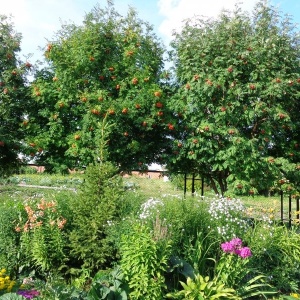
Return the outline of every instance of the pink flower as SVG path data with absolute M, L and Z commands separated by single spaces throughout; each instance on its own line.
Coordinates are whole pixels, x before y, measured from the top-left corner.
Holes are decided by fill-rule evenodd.
M 224 242 L 226 243 L 222 243 L 221 246 L 222 250 L 226 253 L 234 253 L 235 251 L 235 249 L 232 243 L 228 242 Z
M 241 248 L 242 246 L 242 240 L 238 238 L 234 238 L 228 243 L 231 243 L 234 248 L 237 249 Z
M 246 258 L 252 256 L 252 255 L 251 251 L 249 247 L 244 247 L 240 249 L 239 252 L 240 253 L 236 253 L 242 258 Z
M 231 241 L 227 242 L 221 244 L 221 250 L 222 248 L 223 252 L 228 253 L 235 254 L 242 258 L 246 258 L 252 256 L 252 255 L 251 251 L 249 247 L 243 247 L 242 242 L 242 240 L 238 238 L 233 238 Z

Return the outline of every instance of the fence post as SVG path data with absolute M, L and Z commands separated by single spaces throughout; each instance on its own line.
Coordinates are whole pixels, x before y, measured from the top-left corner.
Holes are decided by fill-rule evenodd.
M 289 194 L 289 213 L 288 217 L 289 215 L 289 220 L 288 225 L 289 223 L 289 228 L 291 228 L 291 220 L 292 222 L 291 209 L 292 203 L 291 198 L 291 194 Z
M 193 172 L 192 177 L 192 196 L 194 196 L 195 192 L 195 175 Z
M 281 222 L 283 226 L 283 192 L 281 189 L 280 193 L 281 205 Z
M 186 196 L 187 184 L 187 175 L 185 172 L 184 179 L 184 198 Z
M 300 199 L 298 196 L 296 199 L 296 211 L 297 211 L 296 215 L 296 219 L 298 219 L 299 224 L 300 222 L 300 211 L 299 213 L 300 207 L 299 208 L 300 204 L 299 201 L 300 203 Z
M 201 196 L 204 196 L 204 178 L 205 177 L 201 176 Z

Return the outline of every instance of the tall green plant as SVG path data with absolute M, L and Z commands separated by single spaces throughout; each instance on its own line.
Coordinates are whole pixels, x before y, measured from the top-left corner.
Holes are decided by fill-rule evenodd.
M 71 252 L 73 259 L 77 260 L 81 267 L 88 268 L 94 271 L 109 264 L 113 258 L 114 254 L 112 246 L 107 237 L 107 227 L 118 217 L 118 207 L 121 200 L 123 190 L 122 187 L 122 180 L 113 164 L 106 162 L 92 164 L 88 166 L 85 172 L 85 180 L 82 186 L 78 199 L 74 200 L 72 205 L 73 217 L 73 229 L 70 235 L 70 240 Z
M 170 255 L 170 243 L 166 240 L 162 229 L 158 221 L 153 232 L 148 226 L 136 223 L 133 227 L 131 233 L 123 236 L 120 249 L 121 255 L 120 265 L 121 269 L 124 274 L 124 278 L 128 283 L 130 291 L 129 295 L 131 300 L 142 300 L 163 299 L 163 295 L 166 288 L 164 273 L 166 271 L 168 259 Z

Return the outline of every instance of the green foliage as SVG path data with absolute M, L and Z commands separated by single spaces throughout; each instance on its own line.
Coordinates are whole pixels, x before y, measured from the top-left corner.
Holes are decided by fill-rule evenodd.
M 289 230 L 285 226 L 275 225 L 277 224 L 271 225 L 264 222 L 259 222 L 254 227 L 253 231 L 249 232 L 248 238 L 249 244 L 253 250 L 253 256 L 252 265 L 262 273 L 268 277 L 269 282 L 279 290 L 291 292 L 298 290 L 300 279 L 299 269 L 300 261 L 299 233 L 294 229 Z
M 81 290 L 76 289 L 75 287 L 69 286 L 63 283 L 59 284 L 60 283 L 48 282 L 40 286 L 39 291 L 40 291 L 40 295 L 37 299 L 58 300 L 83 300 L 87 299 L 86 296 L 86 292 Z
M 289 19 L 283 18 L 274 7 L 267 5 L 265 1 L 258 1 L 251 15 L 242 11 L 238 5 L 234 11 L 224 11 L 215 19 L 196 17 L 187 21 L 182 31 L 176 34 L 172 45 L 174 50 L 172 58 L 179 90 L 169 103 L 170 107 L 182 115 L 178 127 L 181 137 L 174 139 L 172 155 L 168 155 L 169 162 L 167 167 L 169 171 L 182 171 L 199 174 L 207 179 L 215 193 L 223 195 L 228 190 L 248 194 L 268 188 L 285 175 L 287 166 L 289 179 L 298 185 L 299 173 L 297 166 L 300 157 L 299 146 L 299 105 L 298 101 L 300 69 L 299 64 L 299 36 Z
M 27 213 L 26 218 L 20 218 L 19 222 L 15 225 L 15 230 L 20 234 L 22 258 L 23 258 L 23 266 L 27 266 L 29 269 L 34 267 L 45 276 L 45 273 L 54 274 L 61 272 L 65 265 L 67 248 L 67 239 L 64 228 L 67 220 L 62 214 L 60 208 L 55 201 L 46 201 L 42 199 L 39 201 L 32 200 L 24 203 L 24 209 Z
M 233 199 L 224 197 L 212 197 L 208 199 L 209 208 L 207 209 L 210 216 L 209 228 L 221 239 L 224 240 L 230 239 L 237 236 L 243 237 L 248 230 L 249 230 L 250 224 L 245 213 L 245 209 L 246 209 L 241 200 L 234 198 Z
M 107 237 L 107 227 L 118 218 L 118 209 L 121 205 L 122 199 L 123 189 L 121 177 L 117 173 L 117 169 L 109 162 L 99 163 L 89 165 L 86 170 L 84 176 L 84 182 L 79 193 L 78 197 L 71 202 L 71 206 L 73 218 L 72 229 L 70 236 L 70 242 L 71 252 L 74 261 L 79 263 L 82 268 L 89 268 L 92 273 L 99 268 L 109 265 L 114 258 L 114 254 L 112 246 Z
M 19 174 L 37 174 L 37 169 L 33 167 L 27 166 L 21 166 L 19 170 Z
M 191 244 L 194 244 L 199 232 L 202 232 L 205 236 L 210 230 L 208 226 L 210 217 L 207 211 L 208 207 L 206 202 L 202 199 L 189 198 L 185 199 L 173 196 L 167 196 L 160 199 L 149 198 L 143 205 L 139 216 L 150 224 L 155 223 L 157 216 L 157 212 L 159 212 L 159 218 L 164 221 L 165 226 L 167 227 L 168 235 L 172 240 L 173 254 L 185 258 L 183 254 L 184 250 L 182 246 L 188 239 Z
M 22 140 L 24 136 L 24 132 L 20 125 L 23 121 L 30 107 L 29 103 L 28 90 L 26 83 L 25 77 L 32 65 L 28 62 L 24 63 L 18 59 L 18 53 L 20 50 L 21 35 L 15 31 L 11 18 L 0 15 L 0 33 L 1 37 L 0 44 L 0 177 L 8 175 L 14 172 L 18 169 L 19 165 L 18 155 L 23 147 Z
M 90 289 L 87 295 L 87 299 L 90 300 L 106 299 L 109 300 L 128 300 L 127 296 L 128 286 L 124 283 L 123 276 L 122 272 L 120 270 L 118 266 L 108 274 L 103 274 L 100 272 L 96 274 L 94 278 Z
M 129 284 L 129 296 L 131 300 L 152 299 L 162 299 L 166 287 L 164 275 L 166 270 L 171 247 L 165 236 L 165 232 L 161 226 L 157 225 L 153 231 L 145 225 L 136 223 L 129 235 L 124 235 L 122 239 L 120 252 L 121 252 L 120 266 L 121 270 L 124 275 L 124 280 Z
M 199 273 L 193 280 L 189 276 L 186 283 L 180 282 L 183 288 L 183 290 L 176 292 L 167 294 L 166 297 L 172 299 L 203 300 L 224 299 L 233 299 L 237 300 L 242 298 L 238 297 L 234 289 L 225 287 L 225 285 L 214 280 L 216 279 L 210 280 L 208 276 L 203 278 Z
M 15 293 L 7 293 L 1 296 L 0 297 L 1 300 L 24 300 L 24 297 L 20 295 L 18 295 Z
M 248 258 L 242 258 L 234 254 L 223 253 L 221 257 L 218 261 L 216 267 L 216 280 L 223 283 L 227 286 L 233 288 L 236 292 L 242 299 L 246 299 L 252 297 L 265 296 L 269 294 L 273 295 L 277 293 L 275 291 L 267 282 L 267 276 L 263 275 L 257 275 L 256 269 L 250 267 L 249 260 Z
M 127 15 L 121 16 L 110 3 L 106 8 L 98 6 L 85 16 L 83 24 L 79 26 L 72 24 L 64 24 L 61 29 L 49 43 L 44 52 L 45 58 L 49 66 L 37 73 L 31 87 L 37 109 L 30 112 L 30 127 L 27 127 L 27 142 L 35 144 L 33 149 L 37 159 L 46 162 L 47 168 L 57 169 L 59 165 L 71 168 L 86 166 L 93 161 L 98 149 L 100 131 L 97 124 L 107 117 L 109 124 L 115 124 L 114 130 L 109 133 L 108 160 L 119 164 L 122 170 L 145 169 L 147 163 L 158 162 L 162 151 L 167 151 L 170 141 L 168 137 L 170 130 L 168 126 L 172 117 L 166 105 L 169 91 L 163 86 L 168 79 L 162 71 L 164 50 L 160 40 L 154 35 L 151 25 L 139 19 L 134 9 L 129 9 Z M 39 147 L 45 149 L 40 153 L 36 152 Z
M 215 259 L 213 258 L 218 251 L 219 245 L 219 241 L 218 237 L 212 232 L 205 234 L 199 228 L 199 232 L 195 236 L 190 234 L 186 234 L 186 238 L 184 239 L 182 245 L 183 251 L 183 256 L 186 261 L 191 264 L 195 272 L 199 274 L 212 275 L 215 263 Z
M 21 208 L 21 203 L 10 199 L 0 203 L 0 266 L 5 268 L 12 271 L 10 272 L 14 275 L 18 272 L 18 268 L 20 264 L 20 242 L 19 237 L 16 231 L 15 232 L 16 220 L 18 219 Z

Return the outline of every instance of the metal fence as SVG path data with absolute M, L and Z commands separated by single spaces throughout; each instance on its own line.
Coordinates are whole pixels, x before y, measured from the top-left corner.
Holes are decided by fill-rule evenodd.
M 292 226 L 292 222 L 300 223 L 300 198 L 298 197 L 294 197 L 290 194 L 289 193 L 286 197 L 281 189 L 280 194 L 280 202 L 281 212 L 280 210 L 281 223 L 283 224 L 287 223 L 289 228 Z M 287 197 L 288 201 L 287 217 L 284 208 L 285 207 L 284 203 Z

